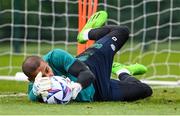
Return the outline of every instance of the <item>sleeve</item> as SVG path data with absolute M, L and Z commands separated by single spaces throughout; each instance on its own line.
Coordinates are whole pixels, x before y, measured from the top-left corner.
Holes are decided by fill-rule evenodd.
M 38 102 L 42 101 L 42 98 L 39 96 L 34 95 L 33 90 L 32 92 L 33 84 L 32 82 L 29 82 L 28 89 L 28 99 L 31 101 L 40 101 Z
M 86 64 L 78 60 L 76 60 L 71 66 L 68 71 L 69 73 L 78 78 L 77 81 L 77 82 L 81 84 L 83 88 L 85 88 L 89 86 L 95 79 L 95 75 L 90 71 Z

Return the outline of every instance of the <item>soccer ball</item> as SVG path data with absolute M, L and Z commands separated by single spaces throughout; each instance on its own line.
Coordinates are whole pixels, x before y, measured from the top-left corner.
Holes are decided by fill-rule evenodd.
M 44 102 L 48 103 L 49 104 L 66 104 L 71 100 L 72 94 L 72 90 L 69 86 L 66 79 L 62 77 L 58 76 L 54 76 L 52 77 L 51 78 L 51 88 L 52 89 L 48 90 L 48 95 L 47 97 L 43 97 Z

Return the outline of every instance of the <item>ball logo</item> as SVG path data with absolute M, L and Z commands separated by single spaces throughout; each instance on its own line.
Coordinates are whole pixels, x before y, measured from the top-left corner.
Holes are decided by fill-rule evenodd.
M 71 99 L 72 95 L 72 91 L 67 82 L 66 79 L 62 78 L 64 77 L 58 76 L 53 76 L 51 79 L 51 88 L 52 89 L 48 90 L 48 95 L 47 97 L 43 97 L 44 102 L 50 104 L 67 104 Z

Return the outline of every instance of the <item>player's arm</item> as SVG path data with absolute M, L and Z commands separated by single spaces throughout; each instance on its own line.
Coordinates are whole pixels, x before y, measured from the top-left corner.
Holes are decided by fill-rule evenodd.
M 78 60 L 76 60 L 71 66 L 68 71 L 69 73 L 76 77 L 77 77 L 77 82 L 81 84 L 83 88 L 85 88 L 91 84 L 95 79 L 95 78 L 94 74 L 90 71 L 86 64 L 85 64 L 82 62 Z
M 54 50 L 48 54 L 49 55 L 44 57 L 48 59 L 44 59 L 50 62 L 48 63 L 52 63 L 50 64 L 53 65 L 56 69 L 57 70 L 62 70 L 60 71 L 64 70 L 64 71 L 69 73 L 75 77 L 77 77 L 77 83 L 80 83 L 83 89 L 84 88 L 85 88 L 91 84 L 95 78 L 94 74 L 87 68 L 86 64 L 85 64 L 82 62 L 73 57 L 72 55 L 63 50 L 58 49 L 54 49 Z
M 78 60 L 76 60 L 70 67 L 68 71 L 68 72 L 76 77 L 77 77 L 77 83 L 73 83 L 71 84 L 72 86 L 73 91 L 72 94 L 72 99 L 76 99 L 76 98 L 78 94 L 81 90 L 82 88 L 86 88 L 87 87 L 95 80 L 95 76 L 94 75 L 84 63 Z
M 62 72 L 67 72 L 74 76 L 75 77 L 77 77 L 77 81 L 71 84 L 72 90 L 73 92 L 72 99 L 75 99 L 78 94 L 81 90 L 85 88 L 91 84 L 95 78 L 94 74 L 89 70 L 85 64 L 80 61 L 79 61 L 70 54 L 67 52 L 63 50 L 59 49 L 55 49 L 53 50 L 43 57 L 45 61 L 47 61 L 49 65 L 53 67 L 53 68 Z

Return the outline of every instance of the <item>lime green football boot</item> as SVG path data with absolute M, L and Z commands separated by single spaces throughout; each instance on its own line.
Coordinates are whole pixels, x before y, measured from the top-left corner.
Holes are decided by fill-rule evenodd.
M 93 28 L 98 28 L 102 26 L 103 26 L 103 25 L 107 20 L 107 16 L 108 18 L 107 12 L 103 11 L 99 11 L 99 12 L 94 13 L 87 22 L 81 31 L 78 35 L 77 38 L 78 42 L 82 44 L 87 42 L 88 41 L 84 39 L 84 35 L 83 35 L 85 30 Z
M 144 66 L 144 65 L 136 63 L 136 64 L 129 65 L 125 65 L 115 62 L 114 61 L 112 68 L 112 73 L 115 74 L 120 70 L 123 69 L 127 69 L 130 73 L 132 75 L 139 75 L 143 74 L 147 72 L 147 67 Z

